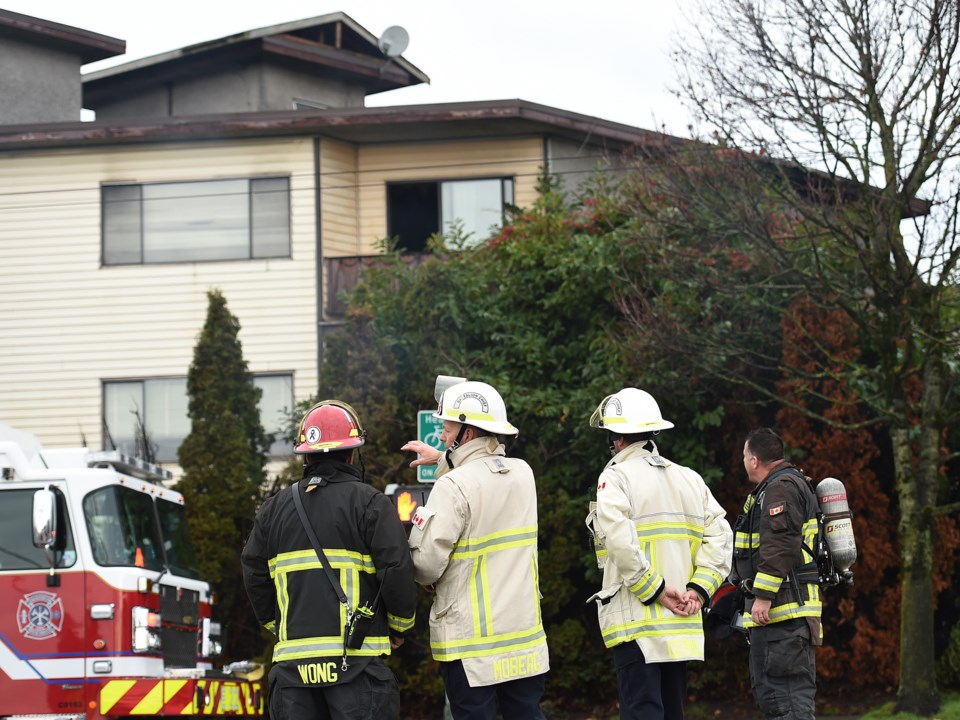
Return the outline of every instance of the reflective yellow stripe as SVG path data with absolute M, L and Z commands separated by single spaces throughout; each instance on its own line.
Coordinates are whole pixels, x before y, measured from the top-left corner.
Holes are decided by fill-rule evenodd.
M 779 590 L 784 579 L 764 573 L 758 572 L 753 582 L 753 586 L 754 590 L 759 590 L 776 594 Z
M 268 565 L 272 577 L 279 572 L 288 572 L 323 568 L 314 550 L 309 549 L 277 554 L 277 556 L 269 560 Z M 342 549 L 325 549 L 324 552 L 331 567 L 341 570 L 347 568 L 360 572 L 375 573 L 376 571 L 372 556 L 353 551 Z
M 473 568 L 470 574 L 470 589 L 471 607 L 474 631 L 474 636 L 488 636 L 493 634 L 491 596 L 490 588 L 487 570 L 486 552 L 481 552 L 475 559 Z
M 104 684 L 100 691 L 99 696 L 100 706 L 99 711 L 101 715 L 106 715 L 112 708 L 126 693 L 137 682 L 133 680 L 114 680 Z
M 642 600 L 648 599 L 659 587 L 662 581 L 662 577 L 651 567 L 648 571 L 644 573 L 638 581 L 633 585 L 629 587 L 629 591 Z
M 742 549 L 757 549 L 760 545 L 760 537 L 759 533 L 751 533 L 749 534 L 739 530 L 736 534 L 734 544 L 735 548 Z
M 663 617 L 655 620 L 646 619 L 615 625 L 602 629 L 602 637 L 607 648 L 624 642 L 642 637 L 649 637 L 670 636 L 674 637 L 687 636 L 698 638 L 702 637 L 702 624 L 699 617 L 692 618 L 682 617 Z
M 462 417 L 468 420 L 495 421 L 494 415 L 488 413 L 466 412 L 459 409 L 445 409 L 439 414 L 457 421 Z
M 621 416 L 601 416 L 601 426 L 605 426 L 613 424 L 625 424 L 629 421 Z M 635 426 L 641 428 L 661 424 L 663 421 L 651 421 L 653 422 L 639 423 L 631 423 Z
M 531 560 L 531 568 L 533 584 L 533 596 L 539 600 L 540 596 L 539 585 L 538 556 L 535 552 Z M 542 623 L 540 604 L 538 600 L 535 604 L 535 611 L 537 626 Z
M 707 592 L 708 598 L 716 592 L 723 580 L 723 578 L 716 572 L 707 568 L 698 568 L 689 582 L 697 585 L 702 588 Z
M 434 659 L 440 661 L 447 661 L 463 658 L 486 657 L 533 647 L 545 642 L 545 636 L 542 626 L 538 626 L 530 630 L 491 636 L 483 638 L 466 639 L 444 642 L 430 643 Z
M 387 618 L 389 627 L 394 631 L 402 633 L 414 627 L 415 623 L 415 615 L 408 618 L 398 616 L 388 613 Z
M 289 604 L 289 597 L 287 589 L 287 581 L 285 573 L 279 573 L 275 579 L 275 583 L 277 590 L 277 597 L 280 620 L 277 635 L 278 639 L 282 641 L 287 639 L 287 625 L 286 621 Z
M 274 648 L 273 658 L 275 663 L 286 660 L 311 658 L 316 657 L 337 657 L 343 655 L 343 637 L 326 636 L 324 637 L 303 638 L 282 642 L 278 642 Z M 368 636 L 360 649 L 347 649 L 347 656 L 373 656 L 383 654 L 390 654 L 390 647 L 389 638 L 385 636 Z
M 536 525 L 511 529 L 479 537 L 462 539 L 457 542 L 451 555 L 451 560 L 472 558 L 482 553 L 499 551 L 512 548 L 536 545 L 537 539 L 537 528 Z
M 642 542 L 651 542 L 661 540 L 674 540 L 700 542 L 703 536 L 703 527 L 693 523 L 679 522 L 641 523 L 637 522 L 636 527 L 638 539 Z
M 816 598 L 811 597 L 810 601 L 805 601 L 802 606 L 797 603 L 792 603 L 776 606 L 771 609 L 769 615 L 771 623 L 789 619 L 808 617 L 820 617 L 822 610 L 822 603 L 818 595 Z M 744 611 L 743 618 L 744 627 L 758 627 L 757 623 L 753 622 L 750 613 Z M 816 586 L 806 586 L 809 588 L 816 588 Z

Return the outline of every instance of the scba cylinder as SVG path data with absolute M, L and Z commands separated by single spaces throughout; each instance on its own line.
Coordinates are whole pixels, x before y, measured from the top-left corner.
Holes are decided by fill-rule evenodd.
M 824 518 L 824 534 L 836 569 L 841 572 L 847 571 L 856 560 L 857 551 L 850 509 L 845 488 L 842 482 L 834 478 L 825 478 L 816 487 L 817 500 Z

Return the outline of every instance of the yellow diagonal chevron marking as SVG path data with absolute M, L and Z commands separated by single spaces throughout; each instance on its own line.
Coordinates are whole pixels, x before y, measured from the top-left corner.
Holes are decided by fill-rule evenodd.
M 136 682 L 132 680 L 118 680 L 106 683 L 102 688 L 100 692 L 100 714 L 107 715 L 112 708 L 126 693 Z

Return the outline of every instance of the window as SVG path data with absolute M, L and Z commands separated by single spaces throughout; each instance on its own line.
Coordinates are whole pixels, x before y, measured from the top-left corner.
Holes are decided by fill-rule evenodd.
M 141 435 L 138 431 L 138 425 L 142 427 L 155 452 L 154 462 L 178 462 L 178 448 L 191 429 L 188 413 L 187 377 L 176 377 L 138 380 L 105 381 L 103 386 L 104 408 L 104 448 L 114 448 L 130 454 L 144 456 L 140 449 Z M 267 452 L 269 456 L 279 457 L 290 454 L 291 446 L 285 435 L 288 427 L 288 412 L 293 408 L 293 389 L 292 374 L 254 375 L 253 382 L 263 391 L 259 404 L 261 422 L 272 443 Z
M 514 202 L 514 187 L 512 178 L 493 179 L 391 183 L 387 185 L 387 215 L 389 236 L 399 238 L 399 247 L 412 251 L 422 251 L 429 237 L 438 232 L 449 233 L 458 223 L 474 244 L 486 239 L 502 225 L 506 208 Z
M 258 375 L 254 377 L 254 384 L 262 390 L 259 406 L 261 422 L 267 435 L 272 441 L 267 454 L 273 457 L 278 457 L 291 454 L 292 446 L 288 437 L 289 421 L 293 405 L 292 400 L 293 395 L 292 376 L 288 374 L 280 375 Z
M 96 490 L 83 499 L 83 511 L 89 534 L 95 562 L 102 566 L 132 566 L 161 571 L 165 566 L 160 535 L 151 496 L 119 485 L 115 485 Z
M 102 193 L 103 265 L 185 262 L 283 257 L 290 257 L 290 205 L 289 178 L 259 178 L 133 185 L 103 185 Z
M 32 516 L 34 489 L 7 490 L 2 491 L 0 505 L 0 571 L 11 570 L 29 570 L 40 569 L 47 570 L 50 566 L 45 550 L 33 546 L 33 529 Z M 71 567 L 76 561 L 76 553 L 68 514 L 62 496 L 58 494 L 58 514 L 63 523 L 62 531 L 66 539 L 64 550 L 57 553 L 57 568 Z

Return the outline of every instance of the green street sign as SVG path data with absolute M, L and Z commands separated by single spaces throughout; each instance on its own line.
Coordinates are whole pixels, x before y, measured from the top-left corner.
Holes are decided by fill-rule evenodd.
M 437 450 L 444 451 L 444 446 L 440 438 L 442 430 L 442 420 L 433 416 L 434 411 L 428 410 L 418 411 L 418 439 Z M 434 482 L 436 465 L 427 465 L 417 467 L 417 482 Z

